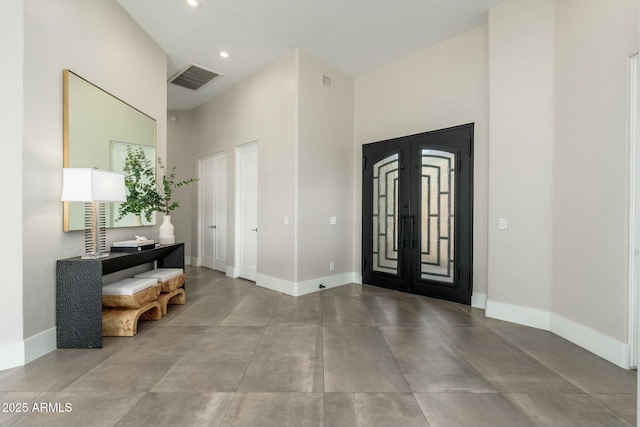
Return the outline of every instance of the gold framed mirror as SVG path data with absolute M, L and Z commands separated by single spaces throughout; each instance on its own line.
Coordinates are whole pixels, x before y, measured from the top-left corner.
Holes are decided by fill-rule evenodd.
M 122 172 L 128 146 L 134 149 L 142 148 L 152 164 L 156 165 L 156 120 L 69 70 L 65 69 L 63 73 L 64 107 L 64 167 L 77 168 L 88 167 Z M 108 228 L 125 227 L 155 224 L 155 215 L 148 221 L 142 217 L 142 224 L 137 218 L 130 214 L 117 221 L 119 203 L 106 203 L 106 223 Z M 74 203 L 64 202 L 64 231 L 84 230 L 84 203 Z

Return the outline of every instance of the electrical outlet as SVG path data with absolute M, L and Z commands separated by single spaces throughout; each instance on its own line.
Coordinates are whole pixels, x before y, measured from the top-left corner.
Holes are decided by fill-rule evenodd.
M 333 217 L 330 217 L 330 223 L 331 225 L 335 225 L 337 222 L 337 220 L 335 216 L 331 216 Z
M 288 216 L 284 216 L 283 223 L 284 225 L 288 225 L 289 223 L 289 218 Z
M 507 218 L 499 218 L 499 229 L 502 230 L 506 230 L 508 227 L 508 222 Z
M 329 269 L 330 271 L 334 271 L 335 267 L 334 262 L 331 262 L 329 265 Z

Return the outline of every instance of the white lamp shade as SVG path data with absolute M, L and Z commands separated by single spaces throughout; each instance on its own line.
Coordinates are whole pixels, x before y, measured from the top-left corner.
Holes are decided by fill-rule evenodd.
M 71 202 L 101 202 L 126 201 L 126 193 L 124 179 L 124 174 L 110 171 L 88 168 L 63 168 L 63 188 L 61 200 Z

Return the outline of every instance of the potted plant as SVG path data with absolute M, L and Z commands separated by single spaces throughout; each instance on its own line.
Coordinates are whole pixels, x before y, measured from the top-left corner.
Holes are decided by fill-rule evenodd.
M 176 177 L 176 166 L 173 166 L 169 169 L 165 166 L 160 158 L 158 158 L 158 164 L 160 169 L 164 172 L 162 178 L 162 185 L 158 184 L 157 189 L 158 202 L 155 206 L 155 211 L 163 213 L 163 222 L 159 229 L 159 243 L 164 244 L 171 244 L 175 243 L 174 227 L 171 223 L 171 212 L 179 206 L 178 201 L 172 201 L 172 194 L 175 189 L 192 183 L 199 180 L 194 178 L 178 181 Z
M 120 221 L 128 214 L 134 214 L 134 225 L 142 225 L 140 218 L 142 215 L 149 223 L 153 213 L 161 202 L 160 196 L 156 190 L 156 180 L 155 169 L 152 162 L 146 155 L 142 147 L 135 149 L 127 146 L 127 154 L 124 165 L 123 170 L 125 174 L 125 185 L 127 189 L 127 194 L 126 201 L 120 204 L 118 214 L 116 221 Z

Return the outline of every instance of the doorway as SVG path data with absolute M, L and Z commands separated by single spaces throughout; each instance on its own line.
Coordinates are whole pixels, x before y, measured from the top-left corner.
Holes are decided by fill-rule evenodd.
M 201 265 L 208 268 L 225 272 L 227 267 L 227 156 L 225 151 L 214 155 L 199 159 L 199 176 L 200 188 L 199 239 L 200 245 L 199 249 Z
M 473 124 L 460 126 L 363 145 L 363 261 L 363 283 L 467 304 L 471 303 L 472 286 Z
M 238 267 L 238 277 L 256 282 L 257 268 L 257 250 L 258 228 L 257 220 L 258 206 L 258 145 L 256 141 L 239 147 L 236 150 L 236 225 L 236 256 Z

